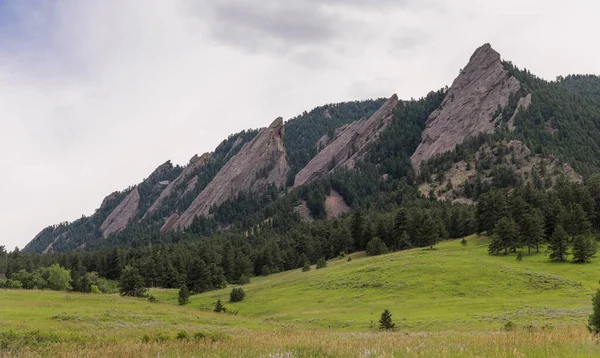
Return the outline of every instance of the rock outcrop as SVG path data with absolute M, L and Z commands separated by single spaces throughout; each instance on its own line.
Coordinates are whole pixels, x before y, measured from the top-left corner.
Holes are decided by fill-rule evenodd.
M 328 143 L 304 168 L 297 173 L 294 183 L 294 187 L 300 186 L 325 175 L 333 169 L 343 166 L 353 168 L 357 159 L 362 155 L 366 146 L 377 139 L 382 131 L 391 123 L 394 109 L 398 103 L 398 96 L 394 94 L 368 119 L 365 118 L 347 125 L 340 130 L 336 131 L 335 138 Z M 318 144 L 322 145 L 327 142 L 326 138 L 322 138 Z
M 440 107 L 429 116 L 426 127 L 422 135 L 422 141 L 411 158 L 414 168 L 419 169 L 422 162 L 435 156 L 454 149 L 456 145 L 462 143 L 466 138 L 481 133 L 490 133 L 494 131 L 496 123 L 494 116 L 499 106 L 503 108 L 507 106 L 510 96 L 520 90 L 520 82 L 508 74 L 501 61 L 500 54 L 493 49 L 488 43 L 475 51 L 466 67 L 454 81 Z
M 101 226 L 100 229 L 104 238 L 108 237 L 110 234 L 121 231 L 126 227 L 130 220 L 136 216 L 140 200 L 140 194 L 136 186 L 124 199 L 109 215 L 104 221 Z
M 173 213 L 165 222 L 160 229 L 161 232 L 165 232 L 173 230 L 180 216 L 178 213 Z
M 204 166 L 209 162 L 211 155 L 210 153 L 206 153 L 201 156 L 194 155 L 191 159 L 187 167 L 172 181 L 168 184 L 164 190 L 162 190 L 158 198 L 154 202 L 144 215 L 142 219 L 146 218 L 152 214 L 157 210 L 164 199 L 171 195 L 174 190 L 182 185 L 186 185 L 186 192 L 189 188 L 191 183 L 193 183 L 192 191 L 197 183 L 197 178 L 194 174 L 197 170 Z
M 242 191 L 255 191 L 271 184 L 279 186 L 285 185 L 288 166 L 286 153 L 283 143 L 284 128 L 282 118 L 277 118 L 269 127 L 261 130 L 253 140 L 243 146 L 238 153 L 229 160 L 180 217 L 175 225 L 175 229 L 184 229 L 190 226 L 196 216 L 208 215 L 211 206 L 218 205 L 235 196 Z

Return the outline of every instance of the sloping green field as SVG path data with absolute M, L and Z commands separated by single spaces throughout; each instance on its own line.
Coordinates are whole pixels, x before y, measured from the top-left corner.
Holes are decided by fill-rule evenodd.
M 231 310 L 239 311 L 239 315 L 307 324 L 362 330 L 375 324 L 384 308 L 390 309 L 398 326 L 413 331 L 465 330 L 469 331 L 502 327 L 509 320 L 518 325 L 584 325 L 591 310 L 591 294 L 599 287 L 600 265 L 597 259 L 585 264 L 550 262 L 546 252 L 524 254 L 522 261 L 516 261 L 516 255 L 502 256 L 487 255 L 487 238 L 468 237 L 468 245 L 464 246 L 457 240 L 440 243 L 432 249 L 417 249 L 373 257 L 353 255 L 350 262 L 344 259 L 330 261 L 327 268 L 306 272 L 298 270 L 252 279 L 251 284 L 243 286 L 247 296 L 243 302 L 225 305 Z M 227 303 L 231 287 L 223 290 L 192 296 L 189 306 L 207 310 L 212 308 L 217 298 Z M 176 303 L 177 290 L 156 290 L 152 293 L 160 300 Z
M 0 356 L 123 356 L 305 357 L 376 357 L 380 356 L 459 357 L 588 357 L 600 355 L 600 344 L 584 327 L 591 309 L 590 296 L 598 286 L 599 264 L 596 258 L 589 264 L 550 263 L 545 253 L 526 255 L 518 262 L 514 256 L 489 256 L 486 251 L 487 239 L 470 237 L 467 246 L 462 246 L 459 240 L 440 243 L 434 250 L 418 249 L 374 257 L 355 254 L 349 263 L 346 258 L 330 261 L 327 268 L 306 272 L 298 270 L 252 279 L 252 283 L 244 286 L 246 300 L 235 304 L 227 302 L 231 288 L 193 296 L 187 306 L 177 306 L 177 290 L 151 290 L 159 302 L 108 295 L 81 294 L 46 291 L 0 290 Z M 380 332 L 375 329 L 380 313 L 388 307 L 399 330 L 395 332 Z M 234 314 L 213 314 L 212 309 L 218 297 Z M 509 320 L 518 328 L 508 331 L 503 329 Z

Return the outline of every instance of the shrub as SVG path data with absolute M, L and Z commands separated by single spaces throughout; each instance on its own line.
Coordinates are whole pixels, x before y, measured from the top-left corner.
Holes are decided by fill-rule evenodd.
M 310 264 L 307 261 L 302 268 L 302 272 L 307 272 L 311 270 Z
M 261 269 L 261 276 L 267 276 L 271 274 L 271 271 L 267 265 L 264 265 Z
M 466 239 L 464 237 L 461 241 L 461 245 L 466 246 L 468 243 Z
M 187 332 L 185 331 L 181 331 L 176 334 L 176 339 L 184 340 L 188 340 L 189 338 L 189 336 Z
M 233 288 L 230 294 L 230 302 L 237 302 L 242 301 L 245 297 L 245 293 L 242 288 Z
M 505 331 L 511 331 L 515 329 L 516 327 L 516 325 L 511 321 L 507 321 L 503 327 Z
M 327 265 L 327 261 L 322 257 L 317 261 L 316 268 L 317 269 L 325 268 Z
M 153 295 L 149 295 L 148 298 L 148 302 L 153 303 L 159 302 L 158 301 Z
M 347 262 L 351 262 L 352 261 L 352 257 L 350 256 L 348 256 Z
M 96 294 L 100 294 L 102 293 L 97 285 L 91 285 L 90 288 L 90 293 Z

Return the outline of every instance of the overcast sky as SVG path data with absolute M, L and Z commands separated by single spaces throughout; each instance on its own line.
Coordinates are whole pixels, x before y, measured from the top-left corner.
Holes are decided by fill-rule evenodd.
M 477 47 L 488 41 L 505 58 L 547 79 L 570 73 L 600 73 L 600 55 L 597 1 L 506 0 L 499 2 L 472 0 L 289 0 L 130 0 L 42 1 L 0 0 L 0 245 L 23 247 L 45 226 L 92 214 L 107 194 L 141 181 L 167 159 L 183 165 L 196 153 L 211 151 L 225 136 L 243 129 L 267 126 L 278 115 L 286 119 L 325 103 L 388 96 L 396 92 L 402 98 L 418 97 L 451 83 Z

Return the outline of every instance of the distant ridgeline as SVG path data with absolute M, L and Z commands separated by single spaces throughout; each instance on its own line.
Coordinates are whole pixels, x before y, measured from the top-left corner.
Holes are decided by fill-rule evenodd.
M 133 265 L 142 272 L 148 286 L 177 287 L 200 270 L 216 280 L 198 291 L 218 286 L 220 281 L 237 282 L 243 274 L 247 277 L 300 267 L 307 263 L 366 248 L 375 238 L 390 250 L 433 245 L 437 240 L 464 236 L 480 230 L 492 232 L 501 219 L 514 220 L 521 238 L 528 223 L 519 219 L 519 213 L 528 211 L 536 215 L 532 222 L 544 221 L 543 235 L 534 243 L 514 239 L 511 248 L 539 246 L 539 242 L 550 239 L 555 229 L 548 220 L 559 220 L 569 236 L 577 235 L 569 218 L 582 214 L 592 231 L 600 229 L 600 185 L 595 174 L 600 172 L 600 77 L 589 75 L 571 75 L 548 82 L 501 59 L 488 43 L 477 49 L 450 87 L 431 92 L 421 99 L 401 100 L 396 95 L 383 99 L 330 104 L 313 109 L 285 122 L 280 117 L 265 128 L 240 132 L 227 138 L 213 152 L 193 157 L 185 167 L 173 166 L 169 160 L 157 168 L 146 180 L 123 191 L 109 194 L 92 216 L 44 228 L 22 251 L 6 255 L 5 273 L 56 263 L 72 269 L 76 263 L 107 278 L 117 279 L 125 265 Z M 499 191 L 507 198 L 518 194 L 521 198 L 495 205 Z M 483 206 L 476 203 L 485 202 L 487 220 L 482 224 Z

